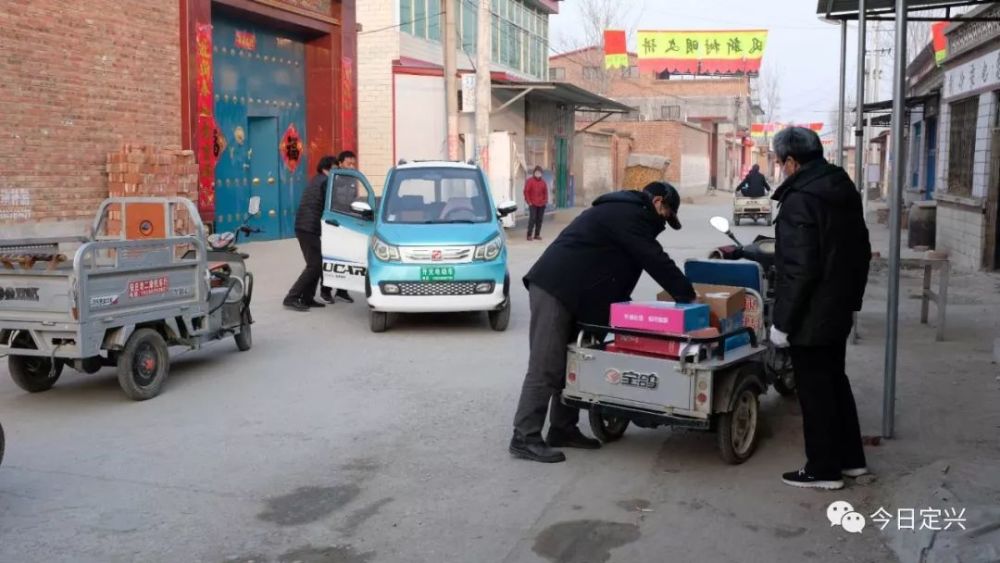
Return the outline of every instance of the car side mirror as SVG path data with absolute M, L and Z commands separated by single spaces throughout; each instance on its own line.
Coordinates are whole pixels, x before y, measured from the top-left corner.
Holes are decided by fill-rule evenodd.
M 503 217 L 509 215 L 513 213 L 517 210 L 517 206 L 516 202 L 511 201 L 507 201 L 497 206 L 497 213 L 499 217 Z
M 249 201 L 248 212 L 250 216 L 256 216 L 260 214 L 260 196 L 252 196 Z
M 352 203 L 351 203 L 350 207 L 353 212 L 361 216 L 366 219 L 373 219 L 374 213 L 370 205 L 366 202 L 357 201 Z

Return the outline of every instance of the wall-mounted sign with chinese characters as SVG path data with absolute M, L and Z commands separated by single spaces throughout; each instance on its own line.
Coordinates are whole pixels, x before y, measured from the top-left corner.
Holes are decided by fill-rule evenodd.
M 294 124 L 290 124 L 287 129 L 281 141 L 280 153 L 286 167 L 290 172 L 294 172 L 298 165 L 302 156 L 303 144 Z
M 957 98 L 966 97 L 997 89 L 1000 84 L 1000 49 L 962 64 L 945 72 L 944 87 L 944 99 L 949 100 Z
M 253 32 L 243 31 L 235 31 L 235 46 L 241 50 L 256 51 L 257 41 L 256 36 Z
M 755 74 L 759 72 L 767 40 L 767 30 L 734 30 L 730 31 L 638 31 L 638 54 L 640 70 L 678 74 L 697 74 L 732 75 Z

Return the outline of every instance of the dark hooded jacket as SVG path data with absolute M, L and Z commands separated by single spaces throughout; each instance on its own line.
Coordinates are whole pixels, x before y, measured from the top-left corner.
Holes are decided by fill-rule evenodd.
M 773 323 L 779 330 L 788 333 L 792 345 L 813 346 L 833 344 L 846 338 L 850 331 L 853 312 L 860 310 L 867 280 L 871 255 L 869 236 L 864 220 L 860 195 L 846 172 L 841 168 L 820 159 L 804 165 L 778 188 L 773 197 L 780 204 L 776 224 L 776 285 Z
M 525 287 L 536 284 L 563 303 L 578 321 L 607 325 L 611 303 L 629 301 L 643 269 L 664 289 L 680 302 L 692 302 L 695 298 L 695 293 L 689 281 L 665 252 L 656 237 L 665 229 L 665 222 L 653 207 L 651 199 L 643 192 L 621 191 L 601 196 L 595 200 L 593 206 L 574 219 L 550 245 L 524 278 Z
M 759 170 L 752 169 L 743 180 L 738 188 L 745 197 L 756 198 L 765 197 L 771 189 L 764 176 Z
M 295 231 L 317 235 L 321 235 L 321 222 L 326 202 L 326 193 L 328 178 L 326 174 L 319 173 L 312 178 L 303 192 L 295 218 Z

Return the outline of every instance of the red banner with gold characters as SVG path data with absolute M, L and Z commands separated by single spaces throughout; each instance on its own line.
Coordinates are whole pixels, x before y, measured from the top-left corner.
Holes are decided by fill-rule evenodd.
M 626 44 L 626 32 L 623 30 L 604 30 L 604 37 L 605 69 L 629 68 L 629 62 Z
M 638 57 L 640 70 L 678 74 L 739 75 L 759 73 L 768 35 L 767 30 L 689 31 L 646 31 L 638 31 Z
M 198 24 L 196 31 L 196 54 L 197 122 L 196 149 L 199 171 L 198 208 L 202 216 L 214 217 L 215 201 L 215 167 L 219 142 L 219 137 L 213 114 L 212 36 L 212 26 L 208 24 Z
M 357 147 L 353 146 L 356 138 L 355 123 L 354 78 L 354 62 L 352 58 L 346 56 L 342 58 L 342 76 L 341 83 L 342 87 L 341 98 L 341 130 L 342 134 L 341 138 L 342 146 L 346 150 L 353 150 Z
M 788 127 L 801 127 L 809 129 L 817 133 L 822 131 L 824 124 L 823 122 L 813 122 L 809 123 L 797 124 L 775 123 L 761 123 L 751 124 L 751 137 L 757 139 L 762 139 L 766 137 L 773 137 L 774 134 Z

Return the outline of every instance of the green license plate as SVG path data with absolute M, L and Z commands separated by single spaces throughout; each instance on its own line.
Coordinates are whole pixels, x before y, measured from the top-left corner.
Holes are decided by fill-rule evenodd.
M 440 281 L 450 281 L 454 280 L 454 268 L 449 266 L 428 266 L 426 267 L 421 267 L 421 281 L 427 282 Z

